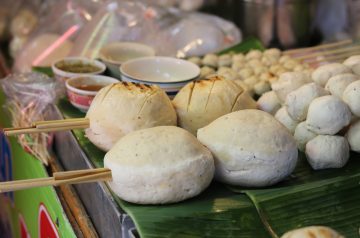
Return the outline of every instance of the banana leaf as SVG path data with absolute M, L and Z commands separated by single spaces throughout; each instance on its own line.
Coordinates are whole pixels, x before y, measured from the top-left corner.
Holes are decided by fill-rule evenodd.
M 244 193 L 248 195 L 255 205 L 262 220 L 273 237 L 277 237 L 289 230 L 311 225 L 323 225 L 331 227 L 348 237 L 359 237 L 360 217 L 360 157 L 357 153 L 352 153 L 349 162 L 344 168 L 338 169 L 329 169 L 317 171 L 312 170 L 306 160 L 305 155 L 301 152 L 299 162 L 293 174 L 283 182 L 269 188 L 257 189 L 249 189 L 241 187 L 229 186 L 232 191 L 239 193 Z
M 262 51 L 266 49 L 264 47 L 262 44 L 258 39 L 253 37 L 249 37 L 242 41 L 242 42 L 231 47 L 218 52 L 219 55 L 229 53 L 236 53 L 243 52 L 245 53 L 252 49 L 257 49 Z
M 284 181 L 270 188 L 252 189 L 224 185 L 215 182 L 203 193 L 197 197 L 177 204 L 158 206 L 145 206 L 128 203 L 113 195 L 119 206 L 131 216 L 141 237 L 252 237 L 256 238 L 271 237 L 279 237 L 285 232 L 292 229 L 309 225 L 327 225 L 337 230 L 347 237 L 359 237 L 360 217 L 360 155 L 352 154 L 349 162 L 343 169 L 332 169 L 317 171 L 312 170 L 306 160 L 304 154 L 300 154 L 300 159 L 296 169 L 292 175 Z M 86 154 L 95 167 L 103 167 L 103 159 L 104 153 L 95 147 L 84 135 L 83 130 L 73 130 L 74 134 Z M 65 98 L 59 102 L 58 106 L 65 118 L 84 117 L 83 113 L 73 107 Z M 235 46 L 220 53 L 247 51 L 252 48 L 264 49 L 258 41 L 251 39 L 239 45 Z
M 221 184 L 213 182 L 208 189 L 199 196 L 189 200 L 176 204 L 157 206 L 148 206 L 132 204 L 124 201 L 119 198 L 114 194 L 114 199 L 125 212 L 131 216 L 141 237 L 237 237 L 241 238 L 266 237 L 270 237 L 258 216 L 256 209 L 249 198 L 244 194 L 237 194 L 232 192 Z M 93 145 L 85 136 L 83 130 L 73 130 L 73 133 L 85 153 L 95 167 L 103 167 L 103 158 L 105 153 Z M 59 109 L 65 118 L 78 118 L 86 116 L 71 105 L 66 99 L 62 99 L 58 104 Z

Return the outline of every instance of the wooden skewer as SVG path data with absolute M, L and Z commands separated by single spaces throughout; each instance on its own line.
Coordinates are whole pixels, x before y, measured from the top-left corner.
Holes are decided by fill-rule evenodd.
M 330 56 L 325 57 L 321 58 L 315 58 L 307 60 L 306 61 L 307 63 L 318 62 L 325 62 L 329 61 L 333 62 L 341 60 L 344 60 L 349 57 L 353 55 L 360 54 L 360 51 L 354 51 L 356 52 L 351 51 L 353 52 L 348 52 L 343 54 Z
M 38 121 L 33 123 L 32 125 L 36 127 L 36 126 L 45 125 L 53 124 L 66 123 L 88 123 L 89 121 L 89 119 L 87 118 L 69 118 L 71 119 L 60 120 L 56 120 L 42 121 Z
M 345 40 L 333 43 L 324 44 L 316 46 L 303 48 L 296 49 L 284 51 L 283 53 L 286 54 L 291 54 L 304 53 L 309 51 L 320 50 L 337 47 L 353 43 L 353 41 L 349 39 L 350 40 Z
M 51 132 L 68 130 L 89 128 L 90 124 L 89 119 L 85 118 L 79 118 L 75 119 L 58 120 L 48 121 L 44 121 L 34 122 L 32 127 L 18 128 L 7 128 L 3 129 L 5 135 L 9 136 L 12 135 L 27 134 L 34 133 Z
M 103 181 L 108 181 L 112 179 L 111 170 L 104 168 L 98 169 L 92 169 L 72 171 L 64 172 L 60 172 L 54 173 L 53 177 L 43 178 L 30 179 L 26 180 L 21 180 L 5 182 L 0 183 L 0 193 L 32 188 L 36 187 L 51 186 L 55 186 L 69 184 L 74 184 L 94 182 Z
M 298 57 L 295 57 L 300 60 L 304 60 L 320 56 L 325 56 L 330 55 L 343 53 L 348 52 L 353 52 L 360 49 L 360 45 L 354 45 L 354 46 L 343 48 L 341 48 L 333 50 L 329 50 L 325 52 L 318 52 L 311 54 L 306 55 Z

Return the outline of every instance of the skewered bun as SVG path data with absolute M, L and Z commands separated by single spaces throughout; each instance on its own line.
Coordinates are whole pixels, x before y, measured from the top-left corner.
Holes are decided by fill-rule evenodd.
M 342 98 L 345 88 L 351 83 L 355 81 L 360 79 L 359 76 L 352 74 L 347 73 L 345 74 L 341 74 L 331 77 L 328 81 L 325 87 L 325 89 L 329 91 L 331 94 L 336 96 L 340 98 Z
M 287 94 L 291 92 L 305 84 L 309 83 L 311 81 L 310 80 L 307 74 L 302 72 L 288 72 L 281 74 L 281 75 L 278 81 L 274 82 L 271 86 L 273 90 L 277 95 L 279 99 L 281 102 L 285 102 Z
M 313 81 L 320 85 L 320 86 L 324 87 L 329 79 L 334 76 L 340 74 L 347 73 L 351 73 L 351 69 L 348 67 L 340 63 L 333 63 L 329 64 L 323 65 L 319 67 L 312 73 L 312 77 Z
M 310 227 L 306 227 L 298 229 L 297 229 L 287 232 L 283 235 L 282 234 L 281 238 L 345 238 L 345 237 L 341 235 L 334 230 L 328 227 L 322 226 L 308 226 Z
M 360 79 L 349 84 L 346 88 L 343 93 L 343 99 L 345 102 L 350 108 L 351 112 L 355 115 L 359 117 L 360 115 Z
M 220 77 L 213 77 L 207 80 L 201 80 L 189 83 L 179 91 L 173 100 L 173 104 L 176 110 L 178 117 L 178 122 L 179 126 L 196 135 L 198 129 L 207 125 L 217 118 L 230 112 L 237 111 L 243 109 L 256 108 L 256 103 L 247 92 L 234 81 L 225 79 Z
M 306 121 L 308 129 L 318 134 L 327 135 L 333 135 L 339 132 L 341 129 L 349 124 L 351 120 L 351 113 L 349 108 L 342 100 L 335 96 L 331 95 L 319 97 L 312 101 L 309 107 Z
M 329 94 L 327 91 L 318 85 L 314 83 L 308 83 L 310 84 L 306 84 L 291 92 L 287 95 L 285 103 L 286 107 L 288 113 L 292 119 L 298 121 L 302 121 L 306 119 L 308 108 L 313 99 L 322 96 Z
M 356 152 L 360 152 L 360 121 L 358 120 L 351 124 L 351 125 L 348 131 L 347 132 L 346 137 L 349 143 L 351 150 Z
M 295 139 L 299 150 L 304 152 L 305 151 L 305 147 L 308 141 L 309 141 L 317 136 L 318 135 L 311 131 L 307 128 L 306 122 L 300 122 L 295 129 L 294 137 Z
M 104 162 L 104 167 L 111 169 L 112 173 L 112 180 L 109 184 L 112 190 L 121 198 L 127 201 L 140 204 L 157 204 L 172 203 L 180 201 L 196 196 L 206 188 L 210 183 L 214 174 L 214 161 L 211 152 L 205 147 L 190 133 L 180 128 L 173 126 L 160 126 L 136 131 L 128 134 L 119 140 L 109 152 L 105 155 Z
M 215 159 L 216 170 L 215 175 L 218 180 L 229 184 L 255 187 L 272 185 L 280 181 L 289 175 L 294 169 L 296 165 L 298 154 L 295 140 L 286 128 L 279 123 L 274 117 L 264 111 L 248 109 L 235 112 L 225 115 L 217 119 L 205 127 L 198 130 L 197 137 L 212 152 Z
M 340 136 L 322 135 L 318 135 L 313 139 L 309 141 L 306 145 L 306 156 L 309 163 L 313 169 L 317 170 L 321 169 L 336 168 L 340 168 L 344 166 L 348 160 L 350 154 L 349 145 L 347 141 L 344 137 Z
M 129 133 L 136 130 L 163 125 L 176 125 L 177 120 L 175 111 L 170 100 L 164 91 L 157 86 L 150 86 L 123 82 L 110 85 L 100 90 L 94 99 L 85 117 L 90 119 L 90 127 L 85 130 L 87 138 L 103 151 L 108 151 L 120 138 Z

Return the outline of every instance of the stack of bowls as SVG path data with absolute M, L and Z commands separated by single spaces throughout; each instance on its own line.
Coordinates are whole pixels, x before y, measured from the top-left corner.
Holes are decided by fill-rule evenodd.
M 119 79 L 121 78 L 119 69 L 120 65 L 127 61 L 138 58 L 142 57 L 155 56 L 155 50 L 149 46 L 137 43 L 131 42 L 112 42 L 108 44 L 101 48 L 99 55 L 100 60 L 105 63 L 109 71 L 110 75 Z
M 200 73 L 200 68 L 195 64 L 185 60 L 175 58 L 167 57 L 153 56 L 155 57 L 145 57 L 132 60 L 128 61 L 124 63 L 120 66 L 121 78 L 123 81 L 147 84 L 155 84 L 165 90 L 170 97 L 173 97 L 183 86 L 199 77 Z

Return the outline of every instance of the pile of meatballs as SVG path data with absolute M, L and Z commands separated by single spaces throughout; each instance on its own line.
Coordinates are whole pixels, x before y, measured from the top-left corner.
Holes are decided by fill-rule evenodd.
M 311 70 L 307 64 L 303 64 L 299 61 L 290 57 L 290 56 L 283 54 L 279 49 L 271 48 L 273 49 L 268 49 L 263 52 L 259 50 L 252 50 L 245 54 L 241 53 L 233 54 L 224 54 L 219 56 L 214 54 L 208 54 L 203 57 L 204 58 L 194 57 L 187 59 L 201 67 L 201 73 L 200 78 L 205 78 L 211 75 L 216 74 L 230 80 L 235 80 L 242 87 L 246 89 L 251 94 L 255 94 L 259 96 L 266 92 L 271 90 L 271 84 L 276 81 L 281 74 L 285 72 L 309 72 Z
M 278 80 L 271 85 L 272 91 L 267 92 L 261 96 L 257 102 L 258 108 L 270 113 L 293 133 L 295 139 L 299 150 L 305 152 L 308 161 L 313 169 L 341 168 L 346 164 L 350 156 L 350 150 L 360 153 L 360 54 L 347 59 L 342 63 L 333 63 L 324 65 L 319 67 L 311 73 L 299 71 L 295 72 L 289 72 L 281 74 Z

